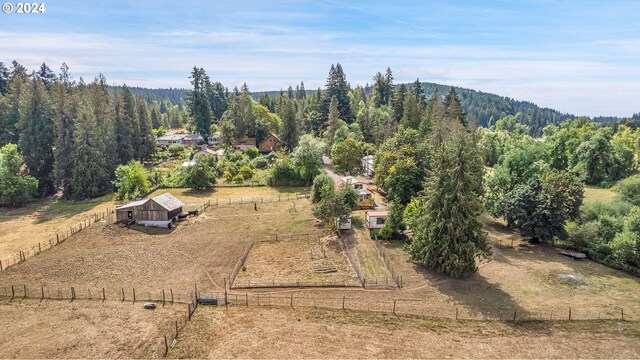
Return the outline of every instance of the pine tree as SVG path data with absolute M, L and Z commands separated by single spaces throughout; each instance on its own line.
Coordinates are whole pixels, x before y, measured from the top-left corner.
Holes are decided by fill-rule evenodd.
M 404 113 L 400 124 L 406 127 L 414 129 L 418 129 L 422 118 L 423 112 L 423 108 L 420 100 L 417 94 L 413 94 L 413 90 L 409 90 L 405 97 L 405 102 L 403 108 Z
M 280 99 L 278 109 L 278 114 L 282 120 L 281 133 L 281 140 L 284 146 L 291 152 L 297 146 L 300 135 L 300 130 L 296 118 L 296 114 L 293 100 L 287 96 L 282 96 Z
M 73 164 L 72 174 L 69 180 L 69 192 L 64 194 L 72 199 L 85 199 L 95 197 L 105 192 L 105 184 L 108 177 L 105 168 L 105 159 L 104 155 L 96 145 L 101 142 L 100 134 L 96 129 L 97 125 L 94 111 L 91 107 L 87 99 L 82 98 L 79 102 L 73 135 L 74 139 Z
M 337 105 L 341 119 L 349 124 L 352 123 L 355 118 L 351 111 L 349 95 L 349 87 L 341 65 L 337 62 L 336 66 L 332 65 L 326 83 L 326 87 L 319 111 L 323 116 L 323 118 L 327 119 L 329 114 L 329 106 L 334 96 L 336 97 Z
M 7 95 L 8 101 L 8 114 L 5 118 L 0 118 L 0 145 L 11 143 L 17 144 L 19 141 L 19 135 L 18 124 L 21 120 L 23 113 L 22 104 L 27 94 L 28 80 L 26 68 L 14 61 L 12 64 L 13 66 L 8 83 L 8 87 L 9 91 Z
M 119 163 L 120 147 L 117 138 L 117 133 L 122 129 L 116 128 L 116 117 L 109 92 L 106 78 L 101 73 L 89 86 L 89 95 L 91 103 L 91 107 L 94 111 L 97 129 L 100 141 L 93 145 L 104 154 L 105 162 L 105 169 L 108 177 L 105 181 L 104 188 L 108 190 L 111 186 L 111 182 L 115 177 L 115 170 Z
M 56 77 L 52 70 L 43 62 L 37 74 L 42 79 L 43 83 L 47 89 L 50 89 L 54 82 L 56 78 Z
M 446 110 L 446 116 L 450 118 L 450 119 L 454 121 L 458 121 L 465 126 L 469 123 L 467 123 L 466 115 L 463 110 L 460 100 L 457 95 L 454 88 L 452 86 L 450 91 L 447 95 L 444 103 Z
M 73 131 L 74 127 L 73 120 L 74 116 L 73 111 L 75 110 L 72 103 L 71 94 L 71 89 L 72 85 L 66 64 L 61 67 L 62 72 L 59 80 L 54 83 L 52 92 L 55 115 L 56 136 L 55 145 L 55 175 L 56 183 L 66 194 L 68 187 L 68 181 L 71 177 L 73 166 L 73 160 L 72 156 L 74 148 L 73 141 Z
M 428 135 L 434 122 L 434 117 L 437 116 L 438 109 L 441 107 L 439 94 L 436 89 L 428 101 L 420 123 L 419 128 L 420 134 L 424 136 Z
M 306 98 L 306 92 L 304 84 L 304 82 L 301 82 L 299 86 L 298 88 L 297 86 L 296 99 L 298 100 L 302 100 Z
M 393 116 L 396 122 L 396 123 L 400 123 L 404 113 L 404 106 L 405 98 L 407 91 L 405 84 L 401 84 L 399 89 L 394 95 L 392 101 L 392 106 Z
M 337 129 L 338 125 L 339 116 L 340 116 L 337 103 L 337 98 L 334 96 L 331 100 L 329 108 L 327 127 L 327 136 L 326 134 L 328 146 L 326 147 L 329 152 L 333 145 L 335 133 Z
M 162 126 L 160 116 L 160 114 L 155 106 L 153 106 L 151 111 L 150 116 L 152 127 L 154 129 L 158 129 Z
M 138 159 L 143 160 L 149 160 L 155 151 L 155 138 L 152 129 L 151 119 L 147 108 L 146 101 L 143 97 L 139 97 L 136 103 L 137 107 L 137 115 L 139 131 L 138 146 Z
M 425 199 L 419 224 L 414 231 L 414 238 L 408 249 L 413 259 L 427 267 L 454 277 L 461 277 L 476 271 L 476 258 L 488 258 L 491 253 L 486 232 L 482 231 L 482 225 L 477 218 L 483 212 L 480 197 L 483 191 L 482 181 L 484 170 L 482 160 L 473 134 L 458 126 L 442 144 L 435 147 L 434 155 L 431 165 L 431 171 L 425 183 Z
M 207 94 L 207 88 L 209 83 L 209 79 L 203 68 L 198 68 L 194 66 L 191 76 L 191 83 L 193 86 L 193 90 L 188 91 L 186 100 L 188 109 L 190 116 L 194 119 L 196 130 L 201 135 L 206 138 L 209 134 L 211 122 L 211 109 Z
M 38 194 L 41 196 L 46 196 L 55 192 L 54 177 L 53 169 L 54 163 L 53 147 L 55 130 L 54 129 L 53 111 L 51 102 L 41 79 L 36 76 L 30 81 L 29 88 L 29 93 L 26 98 L 24 115 L 19 123 L 20 135 L 19 146 L 23 153 L 28 170 L 30 175 L 35 177 L 38 181 Z
M 425 105 L 426 99 L 425 94 L 419 79 L 415 79 L 417 80 L 413 83 L 413 92 L 418 98 L 421 104 Z
M 125 108 L 124 95 L 122 91 L 117 91 L 115 97 L 114 104 L 115 102 L 115 140 L 117 147 L 117 164 L 126 164 L 135 158 L 135 150 L 133 146 L 134 137 L 133 120 L 129 115 Z
M 3 64 L 5 63 L 0 62 L 0 95 L 5 95 L 8 93 L 9 89 L 9 72 L 8 68 Z

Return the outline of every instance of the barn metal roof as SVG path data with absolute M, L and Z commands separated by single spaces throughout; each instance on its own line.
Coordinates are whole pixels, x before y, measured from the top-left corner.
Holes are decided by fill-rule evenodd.
M 116 208 L 116 210 L 129 208 L 143 205 L 149 200 L 147 199 L 143 199 L 145 200 L 141 200 L 135 201 L 130 203 Z
M 171 194 L 170 193 L 166 193 L 155 197 L 150 200 L 152 200 L 164 208 L 169 211 L 174 210 L 178 208 L 182 207 L 186 204 L 183 203 Z

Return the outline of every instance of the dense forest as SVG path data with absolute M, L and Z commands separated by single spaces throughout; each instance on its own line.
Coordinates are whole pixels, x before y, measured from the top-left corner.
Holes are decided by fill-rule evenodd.
M 46 197 L 59 192 L 68 199 L 85 199 L 116 191 L 117 198 L 130 199 L 145 193 L 151 185 L 189 187 L 197 190 L 212 187 L 219 181 L 238 183 L 262 181 L 266 185 L 311 185 L 316 214 L 331 228 L 336 217 L 350 214 L 358 198 L 349 186 L 338 191 L 323 170 L 323 154 L 330 157 L 336 173 L 356 175 L 362 172 L 362 156 L 374 154 L 375 184 L 385 191 L 390 217 L 376 237 L 404 237 L 407 227 L 414 233 L 407 248 L 415 262 L 455 277 L 475 272 L 476 259 L 490 256 L 490 247 L 478 217 L 483 211 L 505 219 L 508 225 L 533 242 L 560 242 L 588 253 L 593 259 L 635 273 L 640 271 L 640 225 L 638 163 L 640 144 L 640 130 L 621 122 L 608 127 L 585 118 L 573 118 L 523 102 L 463 89 L 420 82 L 396 85 L 390 68 L 374 75 L 372 87 L 350 86 L 341 64 L 331 65 L 324 89 L 306 90 L 303 82 L 280 92 L 251 93 L 248 84 L 230 90 L 210 77 L 203 68 L 194 67 L 190 76 L 191 87 L 181 99 L 181 90 L 133 90 L 125 86 L 110 87 L 102 74 L 88 83 L 81 78 L 75 81 L 64 63 L 57 75 L 45 64 L 31 72 L 15 61 L 8 68 L 0 62 L 0 206 L 18 206 L 33 197 Z M 217 133 L 226 155 L 198 160 L 181 145 L 159 146 L 154 139 L 169 129 L 199 133 L 204 138 Z M 582 207 L 584 185 L 617 187 L 622 197 L 615 206 Z M 258 142 L 274 133 L 280 140 L 279 151 L 260 155 L 256 149 L 230 151 L 237 140 L 252 137 Z M 162 171 L 155 166 L 169 159 L 194 160 L 195 165 Z

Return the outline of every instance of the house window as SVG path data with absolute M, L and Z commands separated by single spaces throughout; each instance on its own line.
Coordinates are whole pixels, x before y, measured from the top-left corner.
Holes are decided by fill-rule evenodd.
M 377 218 L 376 219 L 376 224 L 378 225 L 382 225 L 384 224 L 384 220 L 386 219 L 379 217 Z

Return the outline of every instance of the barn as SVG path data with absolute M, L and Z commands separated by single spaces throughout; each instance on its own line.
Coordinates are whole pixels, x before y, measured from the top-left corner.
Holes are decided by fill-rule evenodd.
M 139 200 L 120 207 L 116 207 L 116 221 L 123 222 L 134 221 L 139 224 L 147 226 L 168 227 L 182 211 L 184 204 L 170 193 L 166 193 L 149 199 Z

